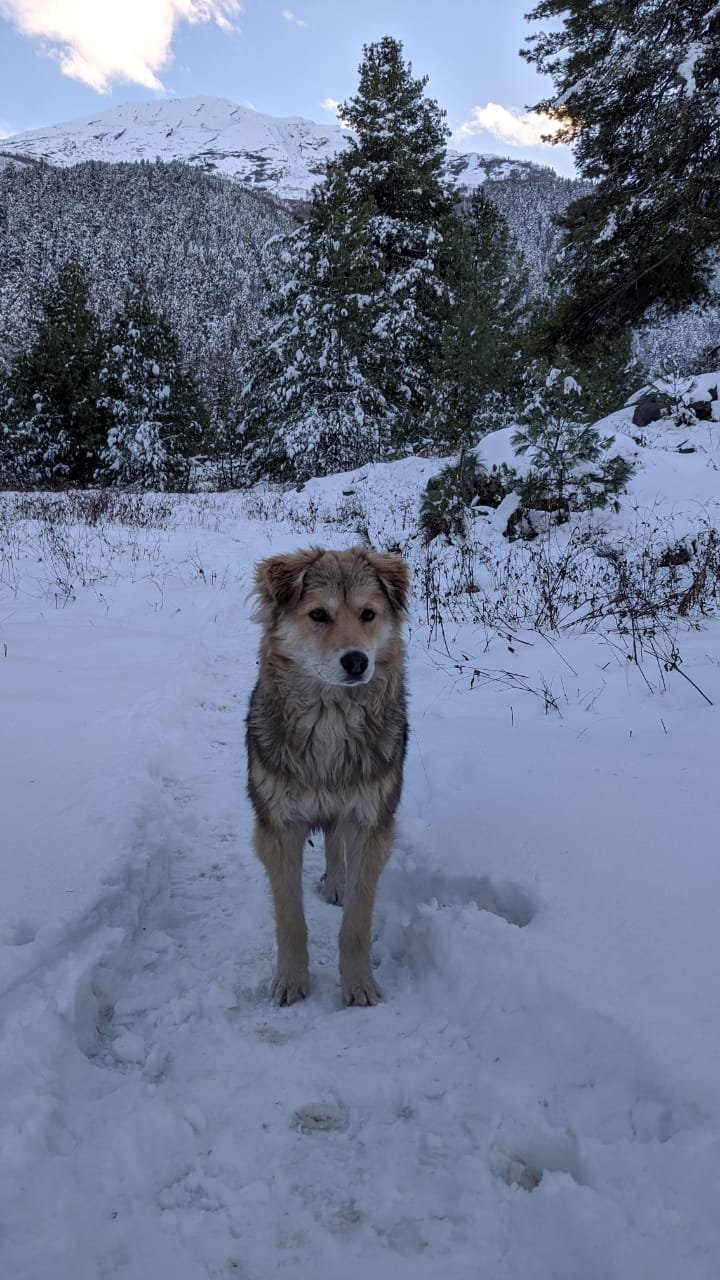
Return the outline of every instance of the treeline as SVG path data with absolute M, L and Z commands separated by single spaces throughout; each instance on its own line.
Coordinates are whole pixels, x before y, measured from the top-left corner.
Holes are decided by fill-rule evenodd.
M 195 372 L 183 361 L 178 336 L 166 316 L 151 304 L 144 276 L 136 272 L 127 288 L 122 304 L 106 325 L 100 323 L 90 304 L 90 281 L 86 270 L 74 259 L 62 266 L 55 281 L 41 292 L 30 340 L 17 354 L 0 382 L 0 478 L 6 486 L 29 487 L 110 484 L 152 489 L 186 489 L 192 457 L 206 442 L 212 423 L 212 410 Z
M 262 259 L 267 240 L 294 225 L 291 216 L 264 196 L 246 191 L 230 181 L 179 163 L 148 162 L 117 164 L 88 162 L 65 169 L 38 164 L 0 166 L 0 364 L 28 340 L 37 313 L 39 296 L 69 259 L 81 262 L 88 273 L 90 305 L 104 322 L 122 302 L 130 272 L 141 272 L 155 306 L 165 313 L 177 332 L 186 359 L 202 364 L 211 383 L 218 365 L 240 379 L 247 360 L 249 341 L 256 328 L 265 286 Z
M 292 482 L 413 451 L 462 454 L 490 429 L 513 422 L 540 451 L 568 433 L 579 466 L 598 462 L 597 443 L 584 440 L 583 427 L 619 404 L 630 385 L 632 338 L 652 316 L 711 301 L 720 229 L 712 194 L 717 184 L 720 24 L 715 4 L 574 5 L 572 20 L 556 0 L 542 0 L 533 15 L 558 19 L 552 31 L 530 39 L 528 57 L 555 80 L 557 96 L 543 104 L 573 144 L 586 185 L 560 218 L 562 246 L 540 294 L 529 286 L 527 266 L 499 205 L 482 189 L 463 201 L 447 182 L 445 116 L 404 58 L 401 43 L 388 37 L 365 48 L 357 93 L 340 108 L 353 139 L 328 166 L 303 222 L 294 226 L 266 206 L 247 247 L 245 221 L 229 183 L 217 192 L 219 234 L 207 240 L 197 204 L 175 206 L 171 181 L 185 189 L 179 166 L 145 167 L 141 181 L 165 183 L 167 229 L 157 232 L 163 254 L 138 231 L 136 272 L 124 296 L 108 300 L 91 274 L 71 257 L 36 294 L 20 334 L 0 345 L 0 479 L 4 484 L 113 483 L 166 487 L 186 484 L 192 455 L 209 455 L 229 483 L 246 484 L 263 477 Z M 225 288 L 229 314 L 194 326 L 157 278 L 169 256 L 191 274 L 196 295 Z M 118 188 L 117 217 L 134 216 Z M 91 261 L 92 235 L 81 258 Z M 116 281 L 128 278 L 126 258 Z

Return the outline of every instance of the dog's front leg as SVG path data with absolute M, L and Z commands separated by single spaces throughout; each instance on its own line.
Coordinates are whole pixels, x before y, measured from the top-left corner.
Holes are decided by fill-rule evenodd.
M 370 954 L 371 928 L 374 903 L 379 877 L 391 851 L 394 826 L 390 823 L 384 827 L 369 830 L 351 829 L 346 832 L 346 878 L 343 919 L 339 939 L 341 984 L 344 1003 L 366 1006 L 376 1004 L 381 995 L 372 973 Z
M 302 901 L 302 871 L 303 849 L 308 830 L 307 826 L 297 824 L 284 827 L 270 827 L 257 823 L 254 835 L 255 849 L 268 874 L 273 897 L 277 944 L 277 965 L 272 987 L 273 998 L 278 1005 L 289 1005 L 307 996 L 309 989 L 307 930 Z

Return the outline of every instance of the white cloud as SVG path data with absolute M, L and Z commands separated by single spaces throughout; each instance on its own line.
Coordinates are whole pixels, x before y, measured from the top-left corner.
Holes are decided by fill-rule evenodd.
M 341 105 L 339 101 L 327 96 L 320 104 L 321 109 L 334 114 L 341 129 L 349 130 L 350 126 L 339 117 L 338 112 Z
M 301 19 L 290 10 L 286 8 L 282 10 L 282 16 L 285 21 L 300 27 L 307 27 L 308 23 Z
M 476 106 L 471 109 L 470 117 L 460 125 L 456 132 L 457 139 L 470 138 L 484 131 L 510 146 L 532 146 L 543 145 L 543 135 L 551 135 L 558 131 L 560 125 L 550 117 L 541 113 L 528 112 L 515 108 L 507 108 L 495 103 L 489 103 L 483 107 Z
M 7 138 L 12 136 L 13 132 L 6 123 L 6 122 L 0 119 L 0 139 Z
M 163 89 L 158 73 L 171 61 L 171 45 L 175 27 L 181 22 L 213 22 L 224 31 L 231 31 L 233 20 L 242 10 L 241 0 L 0 0 L 0 16 L 11 21 L 23 35 L 43 42 L 43 51 L 58 59 L 63 74 L 86 83 L 99 92 L 107 92 L 113 82 L 133 82 L 154 90 Z

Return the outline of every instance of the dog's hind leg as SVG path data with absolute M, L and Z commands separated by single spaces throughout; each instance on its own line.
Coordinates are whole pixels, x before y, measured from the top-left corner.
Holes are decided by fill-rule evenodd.
M 272 987 L 273 998 L 278 1005 L 289 1005 L 307 996 L 310 988 L 308 969 L 307 928 L 302 903 L 302 870 L 303 848 L 308 829 L 303 825 L 291 825 L 282 828 L 269 827 L 257 822 L 254 835 L 255 849 L 268 874 L 273 897 L 277 943 L 277 965 Z
M 337 827 L 331 827 L 325 830 L 325 849 L 326 869 L 320 880 L 320 889 L 327 903 L 342 905 L 344 896 L 346 875 L 345 866 L 345 839 Z
M 370 955 L 371 928 L 374 903 L 379 877 L 391 851 L 393 835 L 393 822 L 383 827 L 368 831 L 347 829 L 347 877 L 345 891 L 344 912 L 339 939 L 341 987 L 345 1004 L 374 1005 L 380 998 L 381 994 L 372 974 Z

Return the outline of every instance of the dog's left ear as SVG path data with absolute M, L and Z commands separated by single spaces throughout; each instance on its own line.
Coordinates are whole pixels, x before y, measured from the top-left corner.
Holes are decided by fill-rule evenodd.
M 273 556 L 256 565 L 254 590 L 259 599 L 258 618 L 262 620 L 263 611 L 269 607 L 273 609 L 292 607 L 299 599 L 302 593 L 304 576 L 308 568 L 324 554 L 322 548 L 314 548 L 289 554 Z
M 399 555 L 389 552 L 367 552 L 366 557 L 370 566 L 377 576 L 393 609 L 399 613 L 404 614 L 406 610 L 407 600 L 409 589 L 409 573 L 407 564 Z

